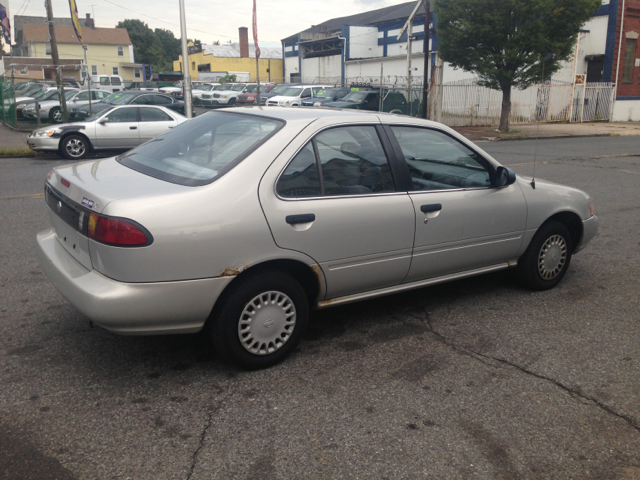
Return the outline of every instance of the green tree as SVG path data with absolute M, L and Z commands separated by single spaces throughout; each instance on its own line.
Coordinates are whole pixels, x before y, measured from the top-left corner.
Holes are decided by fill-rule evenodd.
M 167 29 L 157 28 L 153 31 L 162 45 L 163 53 L 163 57 L 162 61 L 158 66 L 158 71 L 173 71 L 173 61 L 178 60 L 181 53 L 181 41 L 174 36 L 173 32 Z
M 163 46 L 160 40 L 148 26 L 147 24 L 137 19 L 126 19 L 115 26 L 118 28 L 125 28 L 127 31 L 134 47 L 135 54 L 135 58 L 138 63 L 151 64 L 156 70 L 164 60 Z
M 541 81 L 549 77 L 561 68 L 561 63 L 571 57 L 577 36 L 582 26 L 601 5 L 602 0 L 436 0 L 435 8 L 437 21 L 437 30 L 440 40 L 438 51 L 440 57 L 456 68 L 462 68 L 479 76 L 480 84 L 496 90 L 501 90 L 503 94 L 500 131 L 508 131 L 511 106 L 511 92 L 513 87 L 522 89 Z

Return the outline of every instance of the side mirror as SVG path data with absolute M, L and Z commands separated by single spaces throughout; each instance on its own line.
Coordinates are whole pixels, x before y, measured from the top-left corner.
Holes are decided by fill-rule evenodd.
M 511 185 L 515 183 L 516 179 L 516 174 L 512 169 L 508 167 L 501 166 L 497 168 L 496 175 L 496 186 L 499 188 L 503 188 Z
M 98 123 L 102 125 L 103 125 L 109 122 L 108 118 L 104 117 L 100 119 Z

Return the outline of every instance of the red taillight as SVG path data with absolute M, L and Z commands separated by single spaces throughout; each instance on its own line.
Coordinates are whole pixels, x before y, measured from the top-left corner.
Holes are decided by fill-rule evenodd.
M 60 181 L 61 183 L 61 184 L 68 188 L 69 186 L 70 188 L 70 182 L 67 180 L 63 178 L 62 177 Z
M 89 238 L 105 244 L 117 246 L 142 246 L 151 244 L 151 238 L 147 236 L 139 226 L 128 220 L 99 215 L 95 213 L 91 213 L 89 218 L 88 231 Z

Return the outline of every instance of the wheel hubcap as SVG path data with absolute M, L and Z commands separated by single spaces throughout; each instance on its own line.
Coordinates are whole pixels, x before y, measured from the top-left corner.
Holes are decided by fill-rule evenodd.
M 72 139 L 67 142 L 65 146 L 66 150 L 71 156 L 76 157 L 82 156 L 85 152 L 86 149 L 84 144 L 81 140 L 77 139 Z
M 296 310 L 292 301 L 286 294 L 276 291 L 269 291 L 261 294 L 252 299 L 245 307 L 240 317 L 238 328 L 239 339 L 244 348 L 251 353 L 257 355 L 268 355 L 280 349 L 290 338 L 294 330 L 296 322 Z
M 558 276 L 562 271 L 566 262 L 567 256 L 567 245 L 565 239 L 559 235 L 553 235 L 546 240 L 540 251 L 538 259 L 538 270 L 541 277 L 545 280 L 551 280 Z
M 62 121 L 62 115 L 60 111 L 58 110 L 56 110 L 53 114 L 53 120 L 58 123 Z

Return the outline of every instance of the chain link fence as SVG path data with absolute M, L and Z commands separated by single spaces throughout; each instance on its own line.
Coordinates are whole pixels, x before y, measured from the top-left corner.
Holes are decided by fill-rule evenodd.
M 0 77 L 0 104 L 1 106 L 0 119 L 3 123 L 17 129 L 16 116 L 16 111 L 14 86 L 10 78 Z

